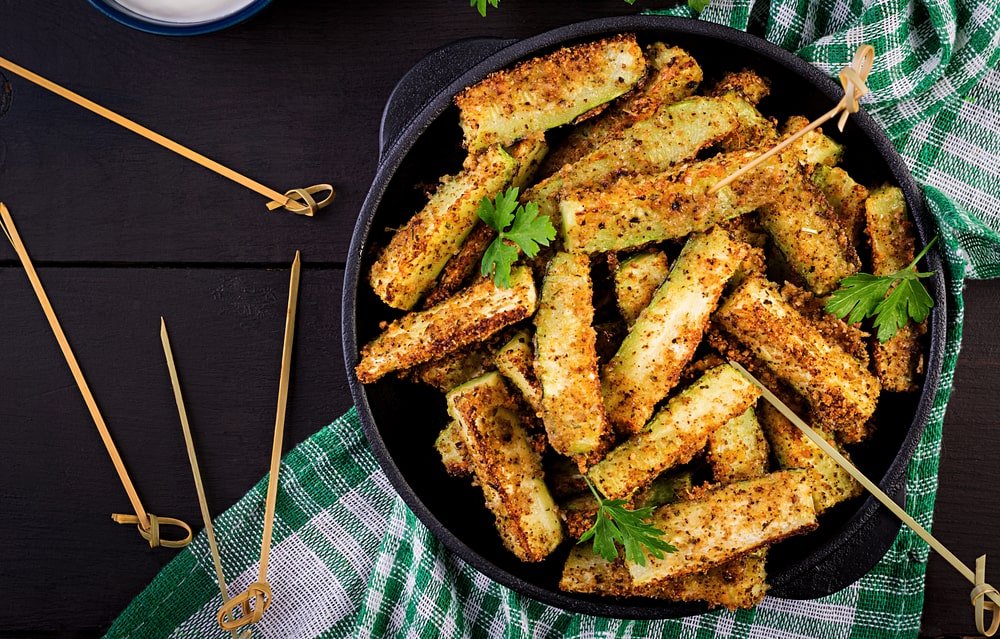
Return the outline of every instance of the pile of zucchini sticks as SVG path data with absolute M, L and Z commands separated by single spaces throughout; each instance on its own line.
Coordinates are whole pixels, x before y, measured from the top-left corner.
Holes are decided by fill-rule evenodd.
M 391 373 L 444 391 L 450 417 L 435 444 L 448 473 L 479 485 L 505 547 L 526 563 L 544 560 L 565 542 L 592 529 L 602 500 L 620 500 L 631 509 L 643 509 L 674 552 L 646 554 L 637 561 L 599 555 L 588 545 L 573 545 L 559 586 L 566 591 L 696 601 L 732 608 L 754 606 L 766 593 L 765 557 L 770 544 L 817 528 L 817 515 L 861 493 L 861 486 L 766 402 L 726 360 L 739 361 L 840 449 L 870 438 L 881 392 L 911 392 L 920 388 L 923 325 L 911 322 L 886 342 L 877 342 L 864 323 L 849 324 L 825 311 L 825 301 L 844 279 L 866 269 L 878 276 L 895 273 L 914 260 L 915 239 L 901 191 L 892 185 L 862 186 L 841 167 L 844 147 L 817 129 L 714 194 L 710 187 L 807 122 L 798 116 L 780 124 L 757 111 L 770 83 L 748 69 L 703 82 L 701 67 L 685 50 L 656 42 L 642 48 L 630 34 L 564 48 L 493 74 L 456 96 L 467 157 L 459 173 L 444 177 L 423 208 L 386 240 L 369 273 L 369 283 L 388 307 L 405 311 L 361 350 L 355 374 L 367 385 Z M 532 257 L 521 256 L 502 287 L 480 264 L 497 231 L 479 219 L 480 204 L 513 187 L 558 229 L 551 246 Z

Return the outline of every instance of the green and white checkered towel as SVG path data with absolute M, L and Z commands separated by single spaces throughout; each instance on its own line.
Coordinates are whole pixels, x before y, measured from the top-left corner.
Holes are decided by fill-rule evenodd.
M 916 635 L 920 622 L 927 547 L 905 528 L 883 561 L 867 576 L 841 592 L 817 601 L 791 601 L 769 598 L 754 610 L 713 613 L 677 621 L 624 621 L 572 615 L 527 599 L 489 580 L 447 551 L 397 498 L 366 446 L 355 411 L 349 412 L 287 454 L 282 469 L 270 573 L 276 601 L 254 631 L 254 636 L 285 639 L 315 637 L 709 637 L 892 637 Z M 961 337 L 963 279 L 1000 276 L 1000 69 L 1000 11 L 993 0 L 714 0 L 699 18 L 755 32 L 811 61 L 833 75 L 848 62 L 859 43 L 872 43 L 878 52 L 865 107 L 883 124 L 924 189 L 947 253 L 950 313 L 944 374 L 930 423 L 908 471 L 907 510 L 929 527 L 935 496 L 942 423 Z M 108 638 L 222 637 L 214 618 L 221 601 L 203 532 L 170 564 L 112 625 Z M 216 527 L 232 591 L 239 592 L 254 580 L 262 522 L 265 479 L 217 520 Z

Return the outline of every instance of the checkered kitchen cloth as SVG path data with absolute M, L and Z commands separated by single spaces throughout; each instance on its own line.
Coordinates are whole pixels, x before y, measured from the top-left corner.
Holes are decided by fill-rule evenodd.
M 868 575 L 843 591 L 816 601 L 790 601 L 768 598 L 754 610 L 713 613 L 677 621 L 622 621 L 568 614 L 521 596 L 493 582 L 447 551 L 397 498 L 365 444 L 356 413 L 352 410 L 287 454 L 282 469 L 270 577 L 276 599 L 253 636 L 285 639 L 313 637 L 692 637 L 725 636 L 891 637 L 916 635 L 920 623 L 927 548 L 905 528 L 884 560 Z M 755 32 L 811 61 L 833 75 L 849 61 L 857 44 L 872 43 L 878 51 L 866 108 L 883 124 L 921 183 L 938 224 L 948 262 L 950 316 L 944 374 L 929 425 L 908 472 L 908 511 L 929 527 L 936 489 L 942 423 L 961 337 L 963 279 L 1000 276 L 1000 69 L 1000 12 L 994 0 L 714 0 L 699 18 Z M 213 621 L 221 602 L 203 532 L 140 594 L 111 627 L 108 638 L 223 637 Z M 216 520 L 232 591 L 239 592 L 255 579 L 266 480 Z

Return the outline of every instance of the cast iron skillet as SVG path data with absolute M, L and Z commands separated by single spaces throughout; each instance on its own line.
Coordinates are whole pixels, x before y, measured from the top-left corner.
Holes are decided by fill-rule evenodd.
M 378 334 L 378 323 L 399 316 L 379 301 L 365 279 L 378 248 L 388 240 L 390 228 L 401 226 L 423 203 L 418 184 L 434 183 L 439 176 L 457 171 L 464 155 L 453 95 L 493 71 L 560 46 L 621 33 L 635 33 L 642 43 L 660 40 L 686 48 L 705 69 L 706 85 L 726 71 L 749 67 L 770 78 L 774 92 L 762 105 L 763 112 L 783 118 L 791 114 L 819 115 L 840 97 L 840 86 L 811 65 L 761 39 L 729 28 L 692 20 L 655 16 L 629 16 L 576 23 L 521 41 L 486 39 L 461 41 L 430 54 L 405 75 L 389 99 L 383 116 L 379 167 L 359 216 L 352 240 L 343 290 L 343 343 L 352 394 L 372 450 L 395 489 L 421 521 L 453 551 L 489 577 L 525 595 L 572 612 L 620 618 L 670 618 L 705 612 L 703 606 L 638 599 L 612 599 L 561 592 L 556 588 L 566 549 L 540 564 L 524 564 L 503 548 L 478 489 L 446 476 L 431 445 L 447 419 L 444 400 L 439 392 L 388 376 L 373 385 L 362 386 L 353 374 L 360 346 Z M 889 548 L 901 524 L 870 496 L 851 501 L 824 515 L 818 532 L 784 542 L 770 551 L 768 569 L 772 595 L 794 599 L 815 598 L 840 590 L 870 570 Z M 936 304 L 929 321 L 925 381 L 921 393 L 903 397 L 882 397 L 878 412 L 880 426 L 872 440 L 853 452 L 858 466 L 903 504 L 905 470 L 927 421 L 939 380 L 945 331 L 945 290 L 939 254 L 931 252 L 924 267 L 937 273 L 926 281 Z M 867 185 L 889 181 L 901 186 L 923 243 L 934 232 L 919 191 L 890 142 L 866 113 L 853 115 L 843 135 L 835 135 L 848 146 L 847 171 Z

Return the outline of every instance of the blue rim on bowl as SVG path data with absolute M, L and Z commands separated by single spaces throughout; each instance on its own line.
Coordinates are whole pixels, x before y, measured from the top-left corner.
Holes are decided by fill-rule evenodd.
M 253 0 L 237 11 L 221 18 L 202 22 L 192 23 L 173 22 L 147 17 L 128 9 L 114 0 L 88 0 L 91 5 L 102 13 L 123 25 L 152 34 L 175 36 L 192 36 L 210 33 L 222 30 L 240 23 L 255 15 L 271 3 L 271 0 Z

